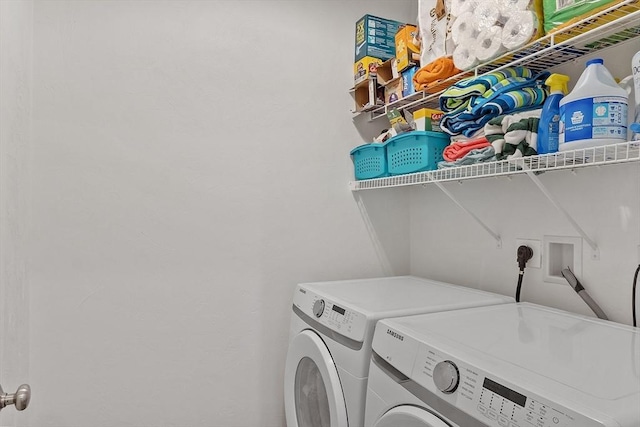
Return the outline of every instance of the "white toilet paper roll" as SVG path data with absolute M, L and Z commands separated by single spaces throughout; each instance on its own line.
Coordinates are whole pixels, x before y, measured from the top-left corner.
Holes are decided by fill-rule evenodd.
M 461 70 L 468 70 L 472 68 L 479 63 L 478 62 L 477 58 L 473 52 L 473 47 L 463 46 L 462 45 L 455 48 L 453 55 L 453 61 L 456 67 Z
M 503 16 L 508 16 L 513 13 L 519 11 L 531 10 L 532 2 L 531 0 L 499 0 L 499 8 Z
M 502 43 L 502 28 L 498 26 L 494 26 L 480 32 L 477 38 L 477 43 L 475 49 L 475 53 L 479 61 L 486 61 L 497 57 L 506 51 L 506 50 Z
M 467 12 L 473 11 L 477 7 L 479 0 L 452 0 L 451 7 L 451 16 L 458 17 Z
M 456 46 L 462 45 L 464 40 L 471 41 L 475 40 L 479 32 L 479 31 L 475 24 L 477 20 L 475 18 L 473 12 L 469 11 L 459 16 L 453 23 L 451 29 L 451 36 L 453 41 Z
M 477 26 L 480 30 L 491 27 L 500 23 L 501 13 L 500 4 L 498 0 L 484 0 L 472 11 Z
M 537 36 L 538 23 L 538 19 L 535 13 L 531 11 L 513 12 L 508 18 L 504 26 L 502 33 L 502 43 L 505 48 L 511 50 L 519 48 L 525 45 Z

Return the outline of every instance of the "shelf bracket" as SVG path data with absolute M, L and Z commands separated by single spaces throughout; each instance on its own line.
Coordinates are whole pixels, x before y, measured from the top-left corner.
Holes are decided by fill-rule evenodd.
M 561 212 L 573 227 L 590 247 L 592 248 L 591 259 L 594 260 L 600 260 L 600 253 L 597 245 L 586 233 L 573 218 L 560 204 L 553 196 L 535 174 L 525 165 L 522 166 L 526 174 L 547 198 L 556 208 L 557 210 Z
M 473 213 L 462 205 L 443 185 L 441 182 L 436 181 L 432 181 L 435 185 L 457 205 L 468 214 L 486 231 L 496 240 L 496 247 L 500 249 L 502 246 L 502 241 L 500 235 L 496 233 L 492 230 L 484 223 Z

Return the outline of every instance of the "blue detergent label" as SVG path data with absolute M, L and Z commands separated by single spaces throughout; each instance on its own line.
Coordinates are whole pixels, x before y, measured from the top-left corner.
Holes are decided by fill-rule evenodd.
M 564 142 L 568 143 L 573 141 L 586 139 L 605 138 L 626 140 L 627 132 L 627 99 L 623 97 L 611 96 L 609 97 L 601 97 L 587 98 L 567 103 L 560 107 L 561 122 L 560 131 L 564 130 Z

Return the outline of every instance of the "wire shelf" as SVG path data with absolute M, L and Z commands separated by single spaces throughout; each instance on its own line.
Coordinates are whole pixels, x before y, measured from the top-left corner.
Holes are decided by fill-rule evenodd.
M 352 191 L 419 185 L 441 182 L 456 181 L 489 177 L 506 176 L 530 172 L 539 173 L 548 171 L 605 165 L 618 164 L 640 161 L 640 142 L 634 141 L 583 149 L 561 152 L 545 155 L 530 156 L 507 160 L 479 163 L 466 166 L 453 167 L 431 171 L 367 180 L 349 182 Z
M 563 27 L 518 49 L 488 62 L 481 64 L 470 70 L 447 79 L 444 83 L 454 83 L 471 75 L 480 75 L 514 66 L 525 66 L 536 72 L 543 71 L 596 51 L 636 38 L 640 37 L 640 0 L 623 0 L 599 11 L 590 17 Z M 435 93 L 418 92 L 402 99 L 368 111 L 371 121 L 385 116 L 390 109 L 400 109 L 412 112 L 421 108 L 439 109 L 439 97 L 443 90 Z

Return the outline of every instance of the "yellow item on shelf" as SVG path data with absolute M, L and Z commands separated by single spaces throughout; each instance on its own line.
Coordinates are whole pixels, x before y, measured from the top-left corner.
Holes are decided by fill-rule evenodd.
M 415 53 L 419 59 L 420 48 L 413 43 L 414 38 L 417 36 L 417 26 L 407 24 L 407 25 L 400 27 L 395 36 L 395 41 L 397 64 L 398 72 L 401 72 L 408 68 L 417 64 L 419 61 L 413 58 Z
M 554 73 L 545 81 L 545 85 L 550 88 L 550 93 L 557 92 L 561 91 L 563 95 L 568 94 L 568 83 L 570 79 L 569 76 L 561 74 L 556 74 Z
M 413 118 L 416 126 L 416 130 L 427 131 L 441 131 L 439 124 L 444 114 L 442 111 L 433 109 L 426 108 L 422 108 L 413 112 Z
M 383 63 L 381 59 L 376 58 L 367 56 L 357 61 L 354 65 L 354 84 L 358 84 L 376 74 L 377 67 Z

